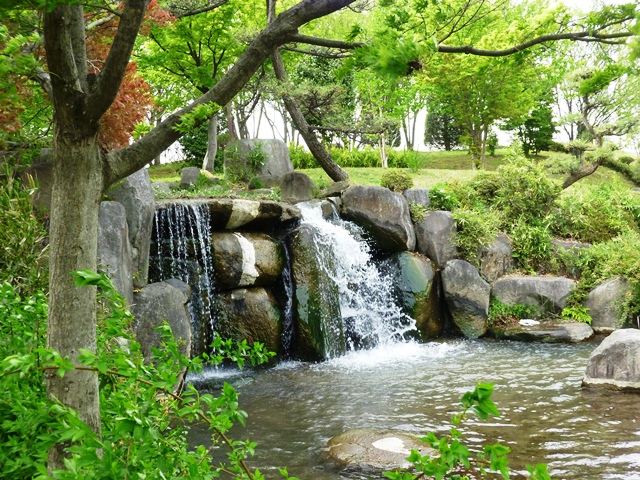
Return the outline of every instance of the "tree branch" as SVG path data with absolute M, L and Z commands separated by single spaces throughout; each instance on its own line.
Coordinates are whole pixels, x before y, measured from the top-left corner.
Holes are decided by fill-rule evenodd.
M 291 36 L 289 41 L 286 43 L 300 43 L 317 46 L 345 50 L 352 50 L 364 46 L 364 44 L 359 42 L 346 42 L 337 40 L 333 40 L 299 34 L 296 34 Z
M 172 14 L 177 18 L 183 18 L 196 15 L 214 10 L 224 5 L 230 1 L 228 0 L 219 0 L 212 4 L 202 8 L 190 11 L 186 11 L 179 13 L 175 10 L 169 9 Z

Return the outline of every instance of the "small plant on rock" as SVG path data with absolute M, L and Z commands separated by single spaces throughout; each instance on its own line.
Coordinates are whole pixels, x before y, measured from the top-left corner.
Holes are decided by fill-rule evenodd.
M 383 174 L 380 181 L 380 185 L 387 188 L 396 193 L 401 193 L 413 186 L 413 181 L 409 174 L 405 172 L 398 170 L 389 170 Z

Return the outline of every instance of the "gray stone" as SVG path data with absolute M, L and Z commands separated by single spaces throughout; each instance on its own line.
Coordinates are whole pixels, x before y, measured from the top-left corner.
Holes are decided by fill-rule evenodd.
M 294 308 L 297 356 L 307 360 L 318 360 L 332 358 L 342 355 L 345 351 L 345 344 L 340 305 L 338 286 L 317 262 L 317 256 L 324 253 L 318 250 L 320 243 L 318 239 L 319 233 L 312 225 L 303 225 L 290 235 L 291 255 L 291 266 L 294 288 Z
M 416 224 L 415 228 L 417 243 L 417 250 L 426 255 L 435 262 L 437 267 L 440 268 L 449 260 L 454 259 L 457 255 L 457 248 L 454 243 L 456 231 L 456 226 L 455 222 L 451 216 L 451 212 L 445 211 L 432 211 L 427 213 L 424 219 Z
M 442 280 L 445 299 L 455 327 L 467 338 L 476 338 L 485 334 L 487 327 L 488 312 L 490 297 L 490 285 L 480 277 L 478 270 L 471 264 L 463 260 L 451 260 L 446 263 L 442 273 Z
M 335 182 L 327 187 L 321 190 L 318 196 L 321 198 L 336 197 L 340 197 L 345 190 L 349 187 L 349 181 L 338 181 L 340 182 Z
M 401 194 L 395 193 L 386 188 L 377 186 L 365 186 L 358 185 L 347 188 L 342 197 L 343 204 L 341 214 L 345 218 L 362 226 L 382 248 L 392 252 L 415 250 L 415 232 L 410 216 L 408 203 Z
M 288 147 L 283 141 L 274 139 L 242 139 L 233 142 L 225 151 L 224 164 L 224 170 L 251 170 L 251 166 L 248 163 L 248 154 L 259 147 L 265 156 L 262 166 L 251 171 L 252 176 L 257 176 L 264 182 L 269 177 L 273 178 L 277 182 L 280 177 L 293 170 Z
M 594 333 L 593 329 L 586 323 L 574 322 L 567 322 L 551 320 L 543 320 L 532 325 L 517 323 L 506 325 L 493 326 L 489 328 L 488 335 L 494 338 L 501 339 L 514 340 L 530 342 L 557 343 L 578 343 L 589 339 L 593 337 Z
M 553 239 L 551 243 L 558 250 L 570 251 L 573 253 L 577 253 L 581 250 L 590 248 L 591 244 L 574 241 L 568 240 L 557 239 Z
M 615 331 L 602 342 L 591 354 L 588 361 L 585 375 L 582 382 L 582 387 L 595 387 L 623 391 L 640 392 L 640 330 L 632 329 L 621 329 Z
M 38 188 L 37 190 L 31 199 L 36 210 L 43 213 L 48 213 L 51 209 L 51 200 L 53 181 L 53 163 L 37 163 L 30 166 L 21 176 L 23 183 L 28 185 L 28 176 L 31 176 L 37 182 Z
M 499 278 L 507 274 L 515 268 L 515 263 L 513 257 L 513 252 L 510 239 L 505 234 L 499 234 L 491 245 L 481 248 L 478 255 L 480 262 L 480 272 L 491 284 Z
M 403 194 L 409 204 L 416 204 L 421 206 L 426 209 L 429 207 L 430 203 L 429 189 L 421 188 L 411 188 L 404 191 Z
M 310 200 L 314 198 L 318 190 L 317 187 L 310 177 L 300 172 L 291 172 L 283 175 L 281 185 L 281 197 L 282 201 L 290 203 L 297 203 Z
M 174 280 L 150 284 L 146 286 L 134 295 L 134 304 L 131 311 L 135 317 L 133 328 L 145 359 L 150 362 L 152 355 L 152 348 L 160 348 L 162 338 L 161 333 L 154 329 L 161 326 L 165 320 L 171 328 L 174 338 L 180 343 L 179 351 L 187 356 L 191 354 L 192 337 L 190 316 L 187 304 L 189 300 L 190 291 L 188 285 L 178 280 Z
M 217 232 L 212 234 L 212 248 L 216 287 L 222 290 L 253 286 L 269 286 L 275 283 L 285 265 L 285 258 L 282 244 L 266 234 L 245 232 L 237 232 L 231 233 Z
M 584 304 L 592 318 L 592 326 L 595 331 L 601 333 L 609 333 L 623 326 L 623 321 L 618 314 L 621 305 L 629 288 L 629 284 L 628 280 L 622 277 L 615 277 L 607 280 L 603 283 L 592 290 Z
M 534 306 L 540 316 L 551 314 L 559 314 L 566 305 L 567 299 L 575 286 L 575 281 L 562 277 L 511 276 L 501 278 L 494 283 L 492 293 L 495 298 L 502 303 L 511 306 L 519 304 Z
M 134 287 L 140 288 L 147 284 L 148 278 L 150 244 L 155 210 L 155 199 L 147 169 L 143 168 L 129 176 L 112 188 L 109 192 L 109 196 L 116 200 L 124 206 L 126 213 L 129 230 L 129 237 L 132 248 L 133 278 Z
M 106 274 L 110 278 L 116 289 L 125 299 L 128 305 L 133 304 L 132 259 L 125 208 L 119 202 L 106 201 L 100 203 L 99 215 L 97 257 L 99 271 Z
M 281 187 L 282 181 L 282 175 L 280 176 L 262 175 L 258 175 L 257 178 L 259 178 L 262 184 L 265 188 L 268 188 Z
M 161 181 L 155 181 L 157 182 L 152 182 L 152 189 L 159 192 L 169 194 L 167 193 L 171 193 L 171 188 L 168 183 Z
M 192 187 L 196 185 L 200 174 L 200 169 L 196 167 L 186 167 L 181 170 L 181 174 L 180 187 L 183 188 L 188 188 Z
M 417 253 L 407 252 L 400 252 L 390 257 L 387 261 L 394 287 L 394 295 L 398 300 L 398 304 L 404 313 L 415 320 L 417 330 L 422 340 L 427 340 L 439 337 L 444 329 L 444 313 L 441 307 L 442 303 L 434 266 L 429 259 Z
M 221 293 L 218 297 L 219 315 L 216 326 L 217 332 L 224 338 L 230 338 L 236 341 L 246 340 L 251 344 L 258 342 L 263 343 L 267 350 L 280 353 L 281 349 L 280 341 L 282 330 L 283 311 L 272 293 L 262 288 L 252 288 L 248 289 L 238 289 Z
M 292 226 L 300 220 L 301 214 L 298 208 L 289 204 L 267 200 L 255 200 L 220 198 L 211 198 L 204 201 L 209 207 L 210 224 L 212 231 L 234 230 L 239 229 L 251 231 L 271 232 L 275 230 Z M 179 199 L 181 200 L 167 199 L 156 202 L 156 209 L 166 209 L 170 205 L 178 203 L 189 204 L 187 203 L 202 204 L 204 200 Z
M 405 459 L 410 455 L 412 449 L 424 456 L 438 457 L 438 453 L 414 436 L 403 432 L 386 430 L 360 429 L 345 432 L 330 439 L 327 444 L 326 454 L 328 458 L 355 469 L 367 471 L 375 470 L 379 471 L 405 469 L 412 465 Z

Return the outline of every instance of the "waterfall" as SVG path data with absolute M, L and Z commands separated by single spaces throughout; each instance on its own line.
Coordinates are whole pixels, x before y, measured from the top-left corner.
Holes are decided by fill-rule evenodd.
M 172 278 L 177 278 L 189 284 L 191 288 L 191 299 L 189 303 L 194 339 L 194 352 L 198 353 L 206 350 L 212 340 L 215 327 L 215 316 L 212 309 L 215 299 L 215 290 L 213 260 L 211 245 L 210 212 L 209 207 L 206 203 L 190 202 L 167 204 L 167 206 L 156 210 L 152 238 L 150 269 L 150 280 L 158 282 Z
M 378 345 L 403 341 L 408 332 L 415 330 L 415 321 L 401 311 L 394 299 L 392 281 L 388 276 L 382 273 L 373 260 L 370 247 L 364 239 L 364 230 L 352 222 L 342 220 L 335 214 L 328 220 L 324 218 L 320 204 L 314 201 L 297 205 L 303 214 L 302 223 L 312 226 L 317 231 L 316 261 L 329 277 L 338 287 L 341 314 L 347 349 L 371 348 Z

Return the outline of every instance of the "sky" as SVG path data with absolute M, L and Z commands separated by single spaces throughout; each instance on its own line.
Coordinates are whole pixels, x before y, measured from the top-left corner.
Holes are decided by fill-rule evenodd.
M 587 11 L 592 10 L 597 3 L 605 4 L 610 5 L 615 5 L 620 4 L 627 3 L 631 0 L 600 0 L 598 3 L 594 0 L 558 0 L 559 3 L 563 3 L 568 6 L 578 8 L 582 10 Z

